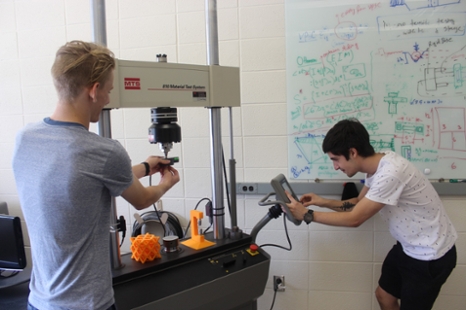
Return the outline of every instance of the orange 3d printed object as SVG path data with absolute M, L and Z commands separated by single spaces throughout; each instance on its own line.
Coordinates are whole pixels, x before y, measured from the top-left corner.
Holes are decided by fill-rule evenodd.
M 215 243 L 207 240 L 205 240 L 204 235 L 199 235 L 198 232 L 198 223 L 199 219 L 203 218 L 203 213 L 200 211 L 195 210 L 191 210 L 190 212 L 191 226 L 191 239 L 181 242 L 184 245 L 193 249 L 198 250 L 215 245 Z
M 131 258 L 139 262 L 143 263 L 152 261 L 156 258 L 161 258 L 160 250 L 159 237 L 156 236 L 149 233 L 145 233 L 147 234 L 135 236 L 130 238 L 131 242 L 131 247 L 130 247 L 132 254 Z

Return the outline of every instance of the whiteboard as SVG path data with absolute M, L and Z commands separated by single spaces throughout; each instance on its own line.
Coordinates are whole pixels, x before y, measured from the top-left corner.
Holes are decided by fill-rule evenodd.
M 466 3 L 459 0 L 412 1 L 406 0 L 377 2 L 357 1 L 322 1 L 286 0 L 287 121 L 288 125 L 289 177 L 293 179 L 348 179 L 342 171 L 335 171 L 332 163 L 321 148 L 326 132 L 339 120 L 353 117 L 359 119 L 366 127 L 371 137 L 371 142 L 376 151 L 392 150 L 408 159 L 431 179 L 466 178 L 466 40 L 465 36 L 466 18 Z M 365 178 L 361 173 L 356 178 Z

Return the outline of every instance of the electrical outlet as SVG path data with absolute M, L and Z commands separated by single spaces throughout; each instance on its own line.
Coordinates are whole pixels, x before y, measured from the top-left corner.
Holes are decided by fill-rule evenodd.
M 274 275 L 273 278 L 273 283 L 274 291 L 281 291 L 279 292 L 285 291 L 285 276 L 283 275 L 279 275 L 281 276 Z
M 256 183 L 239 183 L 237 186 L 237 193 L 240 194 L 251 194 L 258 193 L 258 184 Z

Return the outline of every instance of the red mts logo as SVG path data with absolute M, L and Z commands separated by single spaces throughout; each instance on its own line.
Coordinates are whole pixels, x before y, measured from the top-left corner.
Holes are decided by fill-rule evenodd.
M 130 90 L 140 90 L 140 78 L 124 78 L 124 85 L 125 89 Z

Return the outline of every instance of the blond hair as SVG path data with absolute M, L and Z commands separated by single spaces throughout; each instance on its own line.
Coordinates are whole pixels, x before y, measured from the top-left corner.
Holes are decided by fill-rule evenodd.
M 83 88 L 92 86 L 96 82 L 103 84 L 108 80 L 111 71 L 115 66 L 114 54 L 108 48 L 92 43 L 77 41 L 71 41 L 60 47 L 56 54 L 56 57 L 53 65 L 51 71 L 55 87 L 58 93 L 59 99 L 71 100 L 75 99 L 79 94 Z

